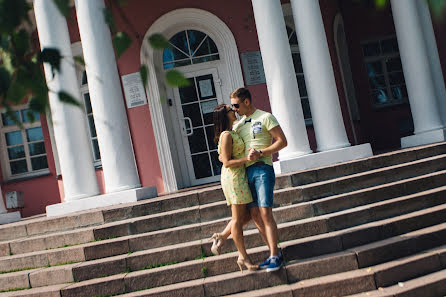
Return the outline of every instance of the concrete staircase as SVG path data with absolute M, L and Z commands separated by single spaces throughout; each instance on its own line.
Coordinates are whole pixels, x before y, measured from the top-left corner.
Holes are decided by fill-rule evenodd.
M 135 203 L 53 218 L 41 218 L 0 226 L 0 296 L 208 296 L 328 296 L 410 296 L 437 297 L 446 295 L 446 142 L 398 151 L 351 162 L 278 176 L 276 186 L 274 215 L 278 223 L 280 244 L 287 266 L 275 273 L 239 271 L 236 264 L 237 254 L 231 239 L 227 242 L 221 256 L 211 256 L 209 237 L 214 232 L 221 231 L 229 220 L 230 210 L 226 205 L 220 186 L 215 186 L 169 195 Z M 258 263 L 268 256 L 268 251 L 252 223 L 245 230 L 245 241 L 252 260 Z

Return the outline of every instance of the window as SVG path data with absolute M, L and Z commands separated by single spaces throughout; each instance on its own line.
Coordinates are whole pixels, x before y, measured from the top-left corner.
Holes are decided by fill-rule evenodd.
M 214 41 L 208 36 L 200 31 L 192 30 L 185 30 L 174 35 L 169 41 L 171 48 L 168 48 L 163 51 L 163 61 L 164 69 L 168 69 L 176 67 L 212 61 L 219 60 L 219 55 L 217 47 Z
M 396 36 L 375 41 L 362 42 L 363 54 L 370 87 L 370 90 L 374 107 L 378 108 L 383 107 L 406 103 L 408 99 L 408 96 L 405 83 Z
M 88 123 L 89 132 L 93 153 L 94 165 L 97 167 L 101 166 L 101 158 L 98 143 L 97 136 L 94 119 L 92 109 L 89 92 L 88 87 L 88 82 L 86 73 L 83 69 L 80 81 L 81 83 L 80 89 L 81 95 L 84 101 L 84 105 Z
M 1 140 L 2 154 L 5 166 L 3 166 L 4 171 L 8 179 L 13 178 L 45 173 L 49 172 L 47 158 L 41 126 L 39 114 L 31 111 L 25 106 L 21 108 L 16 108 L 13 112 L 16 119 L 22 123 L 24 129 L 21 129 L 11 117 L 5 113 L 1 113 Z
M 288 26 L 286 27 L 290 46 L 291 49 L 293 62 L 297 80 L 302 106 L 305 121 L 306 125 L 312 125 L 312 119 L 310 107 L 305 81 L 301 59 L 299 51 L 297 38 L 295 30 Z

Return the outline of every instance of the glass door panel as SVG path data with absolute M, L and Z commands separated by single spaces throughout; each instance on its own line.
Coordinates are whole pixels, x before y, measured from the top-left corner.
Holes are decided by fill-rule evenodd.
M 222 98 L 220 86 L 214 82 L 218 81 L 217 69 L 207 69 L 185 74 L 191 84 L 188 86 L 175 89 L 175 99 L 183 137 L 182 138 L 191 185 L 195 185 L 218 181 L 220 176 L 220 164 L 218 161 L 217 146 L 213 143 L 214 133 L 214 127 L 212 117 L 213 111 L 216 106 L 222 102 Z

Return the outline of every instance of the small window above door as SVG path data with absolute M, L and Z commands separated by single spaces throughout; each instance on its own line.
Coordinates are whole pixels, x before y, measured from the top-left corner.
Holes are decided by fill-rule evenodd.
M 169 41 L 171 48 L 166 48 L 163 52 L 163 63 L 164 69 L 169 69 L 177 67 L 207 62 L 217 60 L 219 60 L 219 53 L 216 44 L 209 36 L 202 32 L 195 30 L 186 30 L 176 33 Z

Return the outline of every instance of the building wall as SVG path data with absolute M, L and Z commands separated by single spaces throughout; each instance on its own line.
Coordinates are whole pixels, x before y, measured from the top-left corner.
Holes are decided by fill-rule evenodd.
M 362 41 L 396 34 L 389 8 L 380 11 L 361 5 L 349 0 L 320 0 L 320 4 L 342 112 L 345 126 L 350 143 L 354 144 L 353 129 L 358 137 L 358 143 L 370 142 L 375 151 L 385 150 L 399 147 L 401 137 L 408 135 L 401 132 L 399 126 L 401 122 L 411 120 L 410 108 L 408 104 L 395 106 L 377 110 L 373 108 L 361 45 Z M 140 51 L 142 43 L 148 40 L 141 40 L 149 28 L 159 17 L 173 10 L 183 8 L 198 8 L 211 12 L 222 20 L 232 32 L 235 38 L 239 54 L 252 51 L 260 51 L 252 8 L 251 0 L 225 0 L 223 6 L 217 6 L 214 1 L 198 0 L 165 0 L 162 5 L 153 5 L 152 1 L 132 0 L 123 9 L 125 20 L 115 11 L 118 30 L 124 30 L 130 34 L 134 44 L 117 61 L 119 76 L 139 71 L 140 65 Z M 164 191 L 151 117 L 148 105 L 127 109 L 127 113 L 139 175 L 142 186 L 156 186 L 159 194 Z M 42 117 L 42 126 L 50 171 L 48 175 L 26 180 L 5 183 L 2 176 L 0 176 L 3 194 L 10 191 L 23 191 L 25 195 L 25 208 L 21 210 L 24 217 L 45 212 L 45 206 L 63 201 L 63 177 L 57 175 L 53 158 L 46 120 Z M 338 12 L 343 16 L 356 95 L 361 119 L 355 122 L 353 127 L 350 120 L 336 50 L 333 23 Z M 445 19 L 434 23 L 443 71 L 446 75 L 446 32 Z M 249 86 L 257 107 L 271 112 L 266 84 Z M 72 43 L 80 41 L 75 12 L 73 8 L 72 17 L 68 20 L 70 36 Z M 311 148 L 316 151 L 314 128 L 310 125 L 307 130 Z M 98 169 L 96 172 L 101 193 L 105 193 L 102 169 Z M 282 0 L 282 4 L 289 3 L 289 0 Z
M 0 172 L 0 179 L 2 195 L 2 198 L 5 199 L 5 193 L 13 191 L 19 191 L 23 192 L 24 198 L 24 208 L 9 210 L 14 211 L 20 210 L 22 217 L 27 217 L 43 213 L 45 213 L 45 208 L 47 205 L 60 203 L 61 199 L 59 192 L 58 184 L 52 149 L 50 139 L 48 132 L 48 124 L 45 117 L 41 116 L 41 125 L 43 134 L 49 169 L 49 174 L 33 178 L 7 182 L 5 182 L 1 169 Z M 0 166 L 9 166 L 5 164 L 0 164 Z M 4 199 L 5 207 L 7 202 Z
M 411 121 L 411 116 L 409 104 L 395 106 L 378 109 L 374 109 L 361 44 L 362 41 L 377 39 L 382 37 L 395 35 L 395 30 L 391 13 L 390 8 L 379 10 L 350 1 L 341 1 L 341 12 L 344 18 L 345 28 L 349 49 L 353 76 L 361 119 L 360 121 L 361 133 L 361 142 L 370 142 L 374 151 L 392 149 L 400 147 L 400 138 L 413 134 L 401 131 L 399 126 Z

